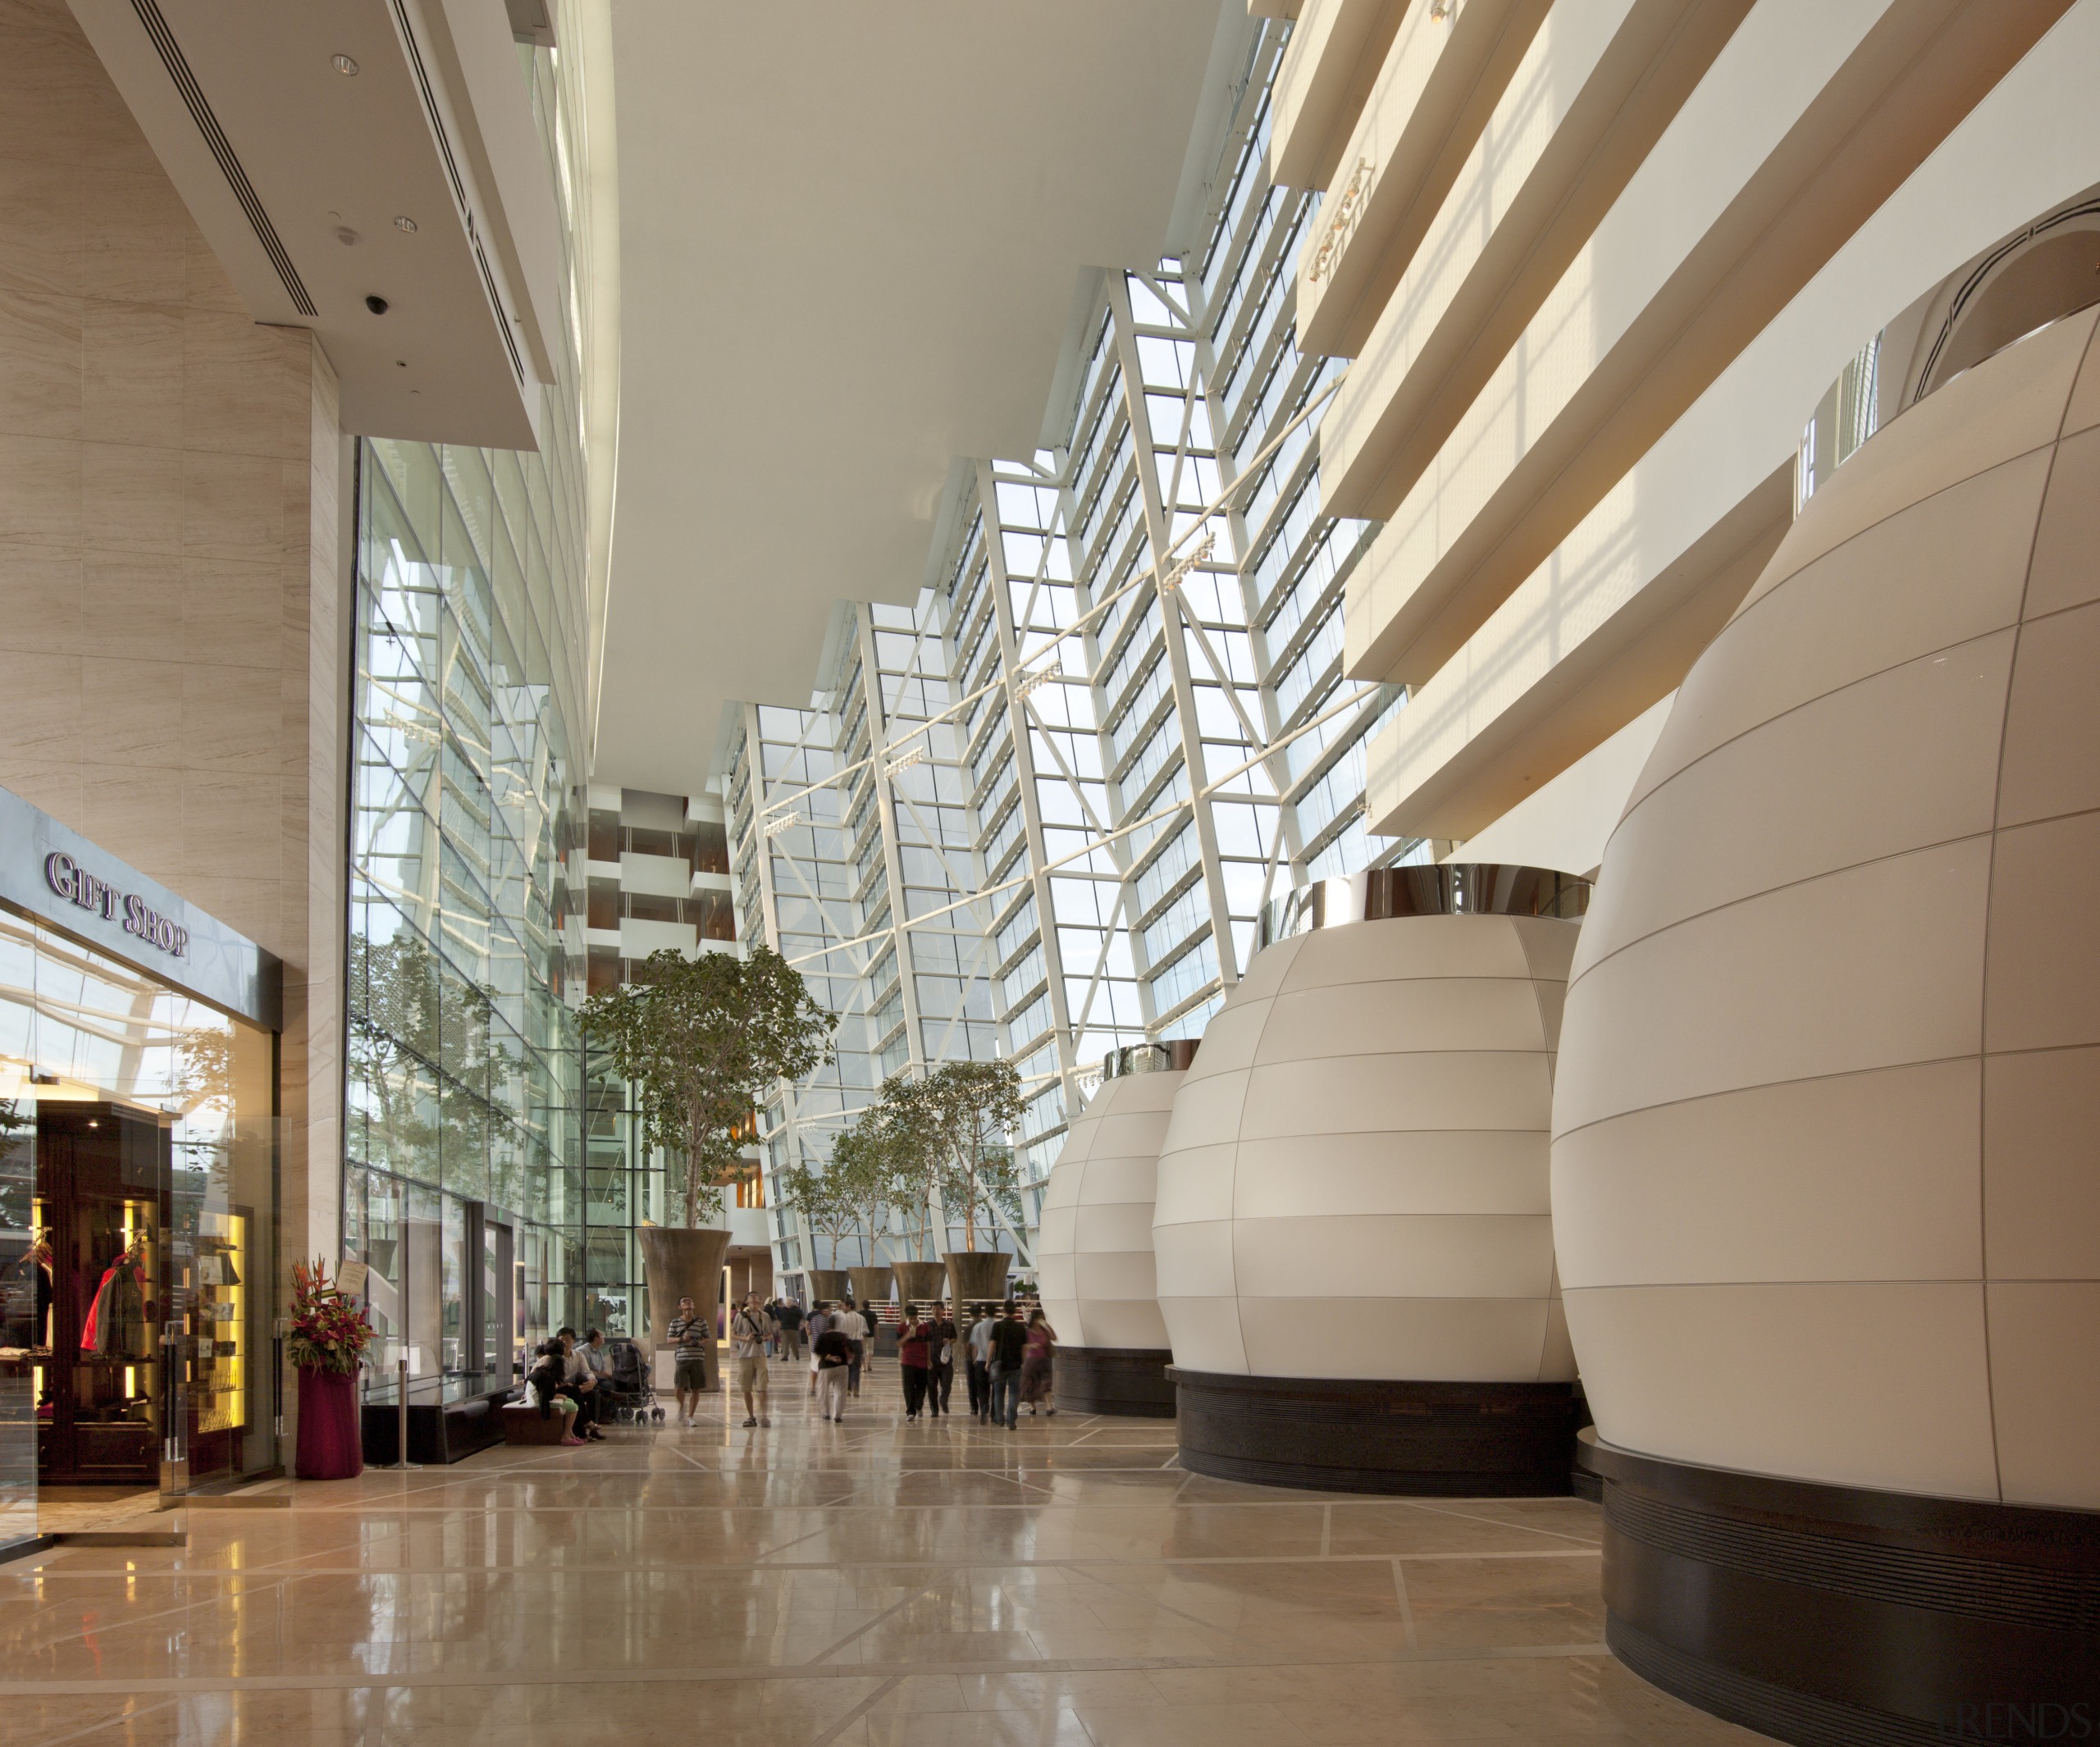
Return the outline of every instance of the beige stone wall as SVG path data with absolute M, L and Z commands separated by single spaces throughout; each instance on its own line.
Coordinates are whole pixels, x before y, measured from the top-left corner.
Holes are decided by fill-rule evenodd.
M 15 0 L 0 9 L 0 782 L 277 953 L 287 964 L 283 1238 L 286 1257 L 333 1246 L 338 1198 L 345 664 L 340 436 L 333 372 L 309 334 L 253 322 L 61 0 Z

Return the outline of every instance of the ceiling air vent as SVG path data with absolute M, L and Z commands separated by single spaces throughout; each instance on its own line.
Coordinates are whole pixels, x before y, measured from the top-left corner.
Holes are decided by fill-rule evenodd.
M 132 7 L 236 199 L 297 311 L 308 318 L 317 317 L 317 309 L 238 157 L 234 151 L 155 0 L 131 0 Z
M 419 42 L 403 0 L 392 0 L 392 7 L 427 116 L 475 258 L 475 261 L 516 379 L 521 386 L 527 381 L 523 358 L 476 222 L 476 216 L 427 70 Z

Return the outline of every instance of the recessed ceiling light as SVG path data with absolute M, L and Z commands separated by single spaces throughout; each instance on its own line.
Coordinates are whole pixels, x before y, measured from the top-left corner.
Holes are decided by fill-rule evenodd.
M 393 221 L 396 228 L 405 233 L 414 234 L 418 230 L 418 225 L 413 218 L 404 215 L 395 217 Z
M 336 71 L 345 76 L 356 76 L 360 70 L 358 63 L 349 55 L 339 53 L 332 57 L 331 64 Z
M 346 225 L 337 228 L 334 234 L 338 242 L 345 246 L 354 246 L 359 240 L 358 232 Z

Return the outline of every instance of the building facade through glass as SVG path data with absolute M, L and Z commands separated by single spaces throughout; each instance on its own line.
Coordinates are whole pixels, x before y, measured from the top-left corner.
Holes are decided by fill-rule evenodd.
M 1108 1051 L 1135 1041 L 1198 1035 L 1253 955 L 1263 905 L 1311 879 L 1425 854 L 1423 845 L 1368 841 L 1363 826 L 1364 744 L 1404 694 L 1343 677 L 1343 586 L 1373 526 L 1327 516 L 1321 508 L 1317 427 L 1341 362 L 1300 354 L 1294 340 L 1297 264 L 1320 199 L 1267 181 L 1270 89 L 1290 26 L 1279 20 L 1262 30 L 1244 74 L 1199 250 L 1143 271 L 1103 275 L 1061 443 L 1025 461 L 979 461 L 949 528 L 939 578 L 912 606 L 847 605 L 808 709 L 748 705 L 725 742 L 721 769 L 742 937 L 776 945 L 842 1018 L 838 1066 L 781 1093 L 768 1109 L 768 1166 L 828 1158 L 830 1139 L 888 1075 L 959 1058 L 1005 1056 L 1020 1069 L 1027 1105 L 1016 1144 L 1029 1226 L 1066 1129 Z M 829 1265 L 784 1211 L 775 1211 L 783 1269 Z M 1007 1239 L 1025 1260 L 1027 1230 Z
M 345 1253 L 369 1262 L 380 1348 L 368 1399 L 388 1399 L 404 1363 L 413 1398 L 454 1398 L 509 1385 L 529 1345 L 585 1312 L 584 1057 L 572 1009 L 584 983 L 588 527 L 573 299 L 565 301 L 556 382 L 543 389 L 537 454 L 370 439 L 359 445 L 344 1232 Z M 574 287 L 574 131 L 562 125 L 565 94 L 554 49 L 520 50 L 555 187 L 563 193 L 564 271 Z

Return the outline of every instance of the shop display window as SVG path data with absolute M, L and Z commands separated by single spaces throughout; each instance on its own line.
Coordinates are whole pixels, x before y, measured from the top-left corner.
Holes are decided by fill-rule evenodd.
M 276 1265 L 274 1047 L 270 1034 L 46 925 L 0 910 L 0 1540 L 16 1538 L 41 1487 L 159 1487 L 166 1493 L 267 1469 L 275 1461 L 276 1384 L 269 1310 Z

